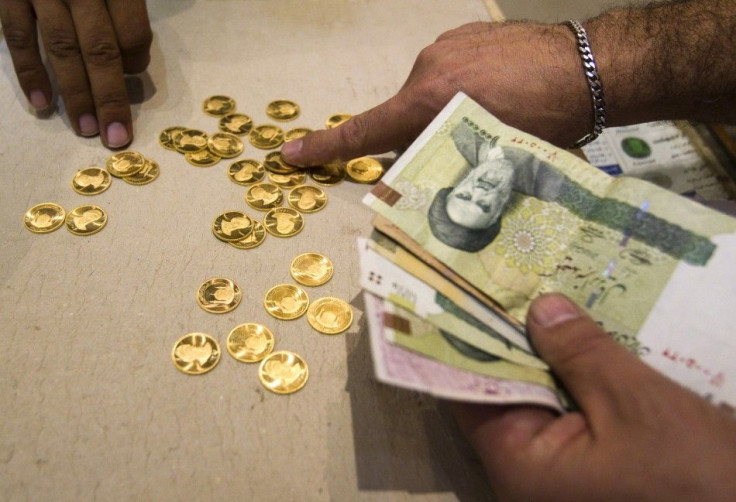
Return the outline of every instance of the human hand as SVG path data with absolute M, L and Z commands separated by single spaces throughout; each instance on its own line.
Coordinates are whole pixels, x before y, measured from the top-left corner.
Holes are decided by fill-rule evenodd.
M 579 405 L 580 411 L 558 416 L 546 410 L 529 406 L 486 406 L 461 403 L 455 409 L 458 422 L 483 463 L 500 500 L 736 500 L 736 421 L 702 399 L 651 368 L 614 341 L 577 306 L 561 295 L 553 294 L 540 297 L 531 304 L 526 326 L 534 345 Z
M 144 0 L 1 0 L 0 5 L 0 19 L 20 86 L 32 106 L 39 110 L 47 108 L 52 100 L 51 82 L 40 55 L 37 25 L 70 122 L 76 133 L 83 136 L 93 136 L 99 134 L 104 145 L 110 148 L 118 148 L 129 144 L 133 136 L 131 113 L 124 80 L 124 73 L 138 73 L 144 71 L 150 60 L 149 50 L 152 42 L 152 33 Z
M 285 144 L 282 150 L 285 160 L 295 165 L 317 165 L 336 160 L 347 160 L 368 154 L 382 153 L 406 146 L 413 141 L 455 94 L 462 90 L 503 122 L 561 146 L 568 146 L 591 130 L 593 117 L 590 96 L 572 32 L 567 26 L 524 23 L 490 23 L 479 22 L 465 25 L 445 33 L 420 53 L 406 82 L 396 95 L 378 106 L 354 117 L 337 128 L 316 132 Z

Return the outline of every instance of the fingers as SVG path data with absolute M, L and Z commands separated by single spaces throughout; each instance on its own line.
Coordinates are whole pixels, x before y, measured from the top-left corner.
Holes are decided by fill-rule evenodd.
M 150 61 L 150 50 L 153 38 L 145 0 L 108 0 L 107 5 L 122 57 L 124 73 L 129 74 L 140 73 L 146 69 Z
M 560 417 L 549 410 L 531 406 L 482 405 L 465 403 L 456 403 L 453 409 L 459 427 L 479 457 L 498 495 L 515 493 L 519 496 L 530 487 L 530 483 L 551 459 L 562 459 L 561 450 L 579 438 L 586 439 L 587 425 L 581 414 L 569 413 Z
M 486 462 L 491 460 L 484 458 L 523 447 L 542 429 L 555 419 L 556 415 L 549 410 L 537 407 L 526 406 L 484 405 L 458 402 L 453 404 L 453 409 L 458 425 L 471 444 L 476 445 L 479 455 Z
M 317 131 L 299 139 L 286 143 L 282 148 L 282 154 L 288 163 L 303 166 L 310 166 L 323 164 L 338 160 L 347 160 L 370 154 L 383 153 L 404 146 L 415 138 L 433 117 L 416 108 L 414 110 L 405 97 L 405 93 L 400 93 L 378 106 L 352 118 L 334 129 Z
M 52 95 L 51 86 L 49 78 L 40 56 L 35 19 L 32 6 L 25 0 L 7 0 L 0 3 L 0 20 L 16 74 L 21 88 L 32 106 L 38 110 L 45 109 L 51 103 Z
M 39 53 L 36 31 L 36 19 L 50 64 L 53 69 L 69 120 L 75 131 L 82 136 L 93 136 L 100 133 L 104 145 L 113 148 L 125 146 L 132 140 L 132 124 L 130 107 L 122 71 L 139 72 L 144 70 L 150 61 L 151 30 L 144 0 L 125 1 L 81 0 L 66 2 L 55 0 L 7 0 L 0 4 L 1 19 L 21 87 L 34 108 L 45 108 L 51 101 L 51 85 Z
M 75 131 L 82 136 L 95 136 L 98 132 L 98 126 L 95 114 L 95 108 L 71 13 L 64 3 L 46 0 L 38 0 L 34 5 L 39 27 L 48 58 L 57 80 L 60 93 L 63 99 L 67 114 Z
M 100 133 L 104 144 L 109 147 L 116 148 L 124 146 L 132 140 L 132 123 L 130 107 L 125 86 L 122 61 L 117 39 L 106 4 L 97 0 L 74 1 L 71 13 L 77 33 L 81 53 L 92 96 Z
M 646 365 L 607 335 L 581 308 L 560 294 L 550 294 L 537 298 L 531 305 L 527 319 L 527 328 L 533 344 L 543 359 L 547 362 L 588 418 L 592 426 L 603 426 L 621 414 L 640 386 L 647 386 L 664 378 Z

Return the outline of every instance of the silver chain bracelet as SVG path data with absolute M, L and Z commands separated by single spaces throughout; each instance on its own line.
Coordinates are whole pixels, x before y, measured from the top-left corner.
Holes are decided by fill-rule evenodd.
M 595 140 L 601 133 L 605 126 L 606 116 L 606 112 L 604 96 L 602 85 L 598 74 L 597 67 L 587 35 L 586 31 L 577 20 L 569 20 L 564 23 L 571 28 L 575 35 L 577 40 L 577 46 L 581 59 L 591 94 L 593 107 L 594 123 L 592 132 L 577 140 L 570 148 L 579 148 Z

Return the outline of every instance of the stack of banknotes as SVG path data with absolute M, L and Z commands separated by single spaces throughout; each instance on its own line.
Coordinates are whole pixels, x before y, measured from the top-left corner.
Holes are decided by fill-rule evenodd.
M 562 292 L 582 306 L 617 341 L 656 369 L 718 405 L 736 407 L 736 305 L 736 220 L 642 180 L 611 177 L 570 153 L 502 123 L 461 92 L 452 100 L 363 200 L 375 213 L 373 235 L 359 241 L 361 271 L 376 377 L 383 382 L 449 399 L 488 403 L 528 403 L 563 409 L 572 405 L 564 390 L 528 341 L 524 326 L 527 309 L 534 298 L 546 292 Z

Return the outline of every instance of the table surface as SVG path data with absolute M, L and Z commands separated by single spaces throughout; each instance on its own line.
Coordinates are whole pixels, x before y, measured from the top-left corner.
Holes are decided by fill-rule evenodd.
M 165 2 L 148 2 L 155 35 L 150 69 L 130 81 L 136 136 L 131 148 L 159 162 L 162 175 L 149 186 L 131 186 L 115 178 L 109 190 L 92 198 L 79 195 L 70 186 L 76 170 L 91 165 L 103 166 L 110 154 L 96 139 L 76 138 L 62 114 L 38 119 L 27 105 L 16 82 L 4 37 L 0 42 L 0 157 L 5 181 L 0 187 L 0 221 L 3 237 L 0 266 L 0 330 L 5 363 L 0 371 L 0 492 L 5 500 L 173 499 L 302 498 L 309 500 L 481 500 L 490 492 L 480 468 L 443 405 L 426 396 L 385 386 L 374 380 L 359 285 L 356 237 L 369 235 L 371 212 L 359 202 L 370 186 L 348 183 L 326 188 L 329 202 L 321 212 L 306 215 L 306 227 L 290 240 L 269 236 L 259 248 L 243 252 L 213 238 L 212 219 L 224 210 L 239 209 L 258 217 L 242 200 L 246 189 L 227 180 L 227 160 L 211 168 L 196 168 L 156 143 L 159 131 L 178 124 L 214 132 L 217 120 L 201 112 L 203 98 L 216 94 L 231 95 L 255 123 L 272 122 L 264 115 L 267 102 L 284 97 L 300 103 L 303 114 L 288 126 L 322 127 L 327 116 L 337 112 L 357 113 L 387 99 L 400 88 L 420 50 L 449 28 L 499 14 L 492 1 L 401 0 L 239 1 L 214 0 Z M 291 281 L 288 269 L 293 256 L 309 251 L 321 252 L 333 260 L 336 274 L 325 286 L 307 289 L 311 299 L 333 295 L 351 302 L 356 319 L 343 335 L 325 337 L 312 330 L 304 317 L 294 321 L 276 321 L 263 310 L 264 293 L 273 285 Z M 257 380 L 258 365 L 237 362 L 223 350 L 228 331 L 242 322 L 263 322 L 276 334 L 276 348 L 299 352 L 309 364 L 311 378 L 302 390 L 286 397 L 268 392 Z M 89 202 L 103 207 L 110 217 L 107 226 L 95 236 L 78 237 L 63 229 L 42 236 L 26 231 L 21 220 L 26 209 L 40 202 L 57 202 L 67 210 Z M 209 374 L 191 377 L 176 370 L 169 357 L 175 340 L 192 331 L 215 335 L 224 352 L 219 365 Z M 210 314 L 197 307 L 195 293 L 202 281 L 214 276 L 230 277 L 243 288 L 243 303 L 229 314 Z M 264 152 L 247 145 L 241 158 L 263 159 Z

